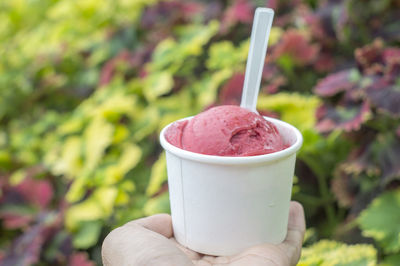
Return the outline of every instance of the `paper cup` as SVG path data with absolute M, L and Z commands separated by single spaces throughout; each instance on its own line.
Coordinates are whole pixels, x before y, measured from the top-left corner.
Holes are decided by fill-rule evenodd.
M 302 135 L 294 126 L 279 120 L 266 117 L 264 118 L 276 125 L 286 144 L 291 146 L 283 150 L 269 154 L 245 157 L 232 157 L 205 155 L 186 151 L 172 145 L 165 139 L 164 134 L 169 125 L 162 130 L 160 136 L 160 142 L 166 152 L 168 179 L 173 227 L 175 239 L 182 245 L 200 253 L 220 256 L 224 256 L 236 254 L 249 247 L 264 243 L 278 244 L 282 242 L 286 237 L 293 176 L 294 172 L 296 153 L 302 145 Z

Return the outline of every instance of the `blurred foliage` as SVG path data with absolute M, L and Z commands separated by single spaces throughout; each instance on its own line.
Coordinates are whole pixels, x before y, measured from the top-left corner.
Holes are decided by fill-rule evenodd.
M 337 266 L 351 266 L 372 266 L 376 265 L 376 251 L 372 245 L 361 244 L 353 245 L 348 245 L 340 243 L 334 241 L 322 240 L 317 243 L 313 245 L 302 250 L 302 255 L 301 259 L 298 264 L 299 266 L 310 265 L 314 266 L 318 265 Z
M 285 120 L 299 128 L 304 137 L 304 144 L 299 154 L 293 198 L 304 205 L 309 229 L 300 265 L 398 265 L 400 260 L 399 218 L 400 140 L 400 34 L 399 1 L 290 1 L 262 1 L 240 0 L 231 1 L 53 0 L 15 0 L 0 2 L 0 259 L 3 265 L 99 265 L 101 242 L 110 230 L 130 220 L 160 212 L 169 212 L 169 206 L 165 156 L 158 142 L 158 134 L 163 127 L 174 120 L 195 114 L 214 105 L 240 103 L 254 7 L 269 6 L 276 12 L 263 74 L 258 107 L 260 113 Z

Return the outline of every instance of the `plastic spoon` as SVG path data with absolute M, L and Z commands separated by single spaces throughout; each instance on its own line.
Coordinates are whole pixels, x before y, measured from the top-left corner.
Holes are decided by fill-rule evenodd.
M 249 54 L 248 55 L 244 83 L 241 101 L 241 107 L 248 109 L 257 113 L 256 108 L 257 100 L 259 91 L 262 73 L 265 59 L 269 36 L 274 14 L 274 10 L 267 8 L 257 8 L 254 17 L 250 42 Z

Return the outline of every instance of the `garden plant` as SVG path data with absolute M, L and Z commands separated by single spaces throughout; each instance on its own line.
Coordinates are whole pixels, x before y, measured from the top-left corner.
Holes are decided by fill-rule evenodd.
M 100 250 L 103 239 L 112 229 L 134 219 L 162 212 L 169 212 L 169 203 L 165 156 L 158 142 L 159 130 L 174 120 L 196 114 L 212 106 L 224 104 L 239 104 L 249 44 L 249 36 L 255 8 L 261 6 L 273 7 L 275 14 L 263 75 L 258 107 L 260 113 L 281 119 L 296 126 L 303 133 L 304 143 L 298 155 L 292 198 L 302 203 L 306 213 L 307 229 L 299 265 L 400 265 L 400 2 L 395 0 L 268 0 L 197 1 L 193 0 L 14 0 L 0 2 L 0 265 L 68 265 L 85 266 L 101 264 Z

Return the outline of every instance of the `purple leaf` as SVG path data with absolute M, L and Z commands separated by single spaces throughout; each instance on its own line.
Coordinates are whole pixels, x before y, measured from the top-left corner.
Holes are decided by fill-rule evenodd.
M 33 227 L 23 234 L 18 237 L 13 243 L 2 261 L 3 265 L 21 265 L 21 266 L 34 264 L 38 262 L 42 246 L 44 242 L 44 237 L 43 233 L 44 229 L 43 225 L 40 224 Z
M 366 95 L 369 100 L 373 106 L 377 108 L 378 111 L 392 115 L 398 117 L 400 116 L 400 86 L 390 84 L 382 78 L 377 80 L 371 85 L 366 89 Z
M 281 87 L 287 84 L 287 79 L 282 75 L 277 67 L 273 64 L 266 64 L 263 70 L 262 77 L 262 83 L 267 85 L 262 87 L 262 91 L 268 94 L 272 94 L 278 92 Z
M 370 107 L 369 102 L 365 101 L 361 103 L 349 103 L 345 106 L 340 106 L 336 108 L 332 106 L 327 104 L 319 108 L 316 115 L 319 120 L 316 127 L 321 133 L 329 132 L 335 129 L 341 129 L 347 132 L 359 130 L 362 124 L 369 119 L 371 115 Z
M 396 179 L 400 180 L 400 140 L 393 136 L 385 135 L 381 135 L 381 136 L 377 138 L 377 142 L 375 143 L 375 147 L 374 154 L 375 152 L 376 163 L 381 170 L 381 185 L 387 185 L 392 181 Z
M 351 77 L 352 70 L 344 70 L 333 74 L 332 74 L 323 79 L 319 81 L 314 90 L 314 92 L 318 95 L 322 97 L 328 97 L 333 96 L 341 92 L 346 91 L 352 89 L 355 85 L 355 83 L 351 81 L 350 77 Z
M 52 230 L 59 229 L 61 222 L 60 217 L 57 212 L 47 212 L 41 214 L 37 216 L 37 223 L 33 226 L 24 231 L 21 235 L 16 238 L 6 252 L 2 262 L 4 266 L 5 265 L 32 265 L 38 262 L 44 245 L 48 240 L 51 235 Z

